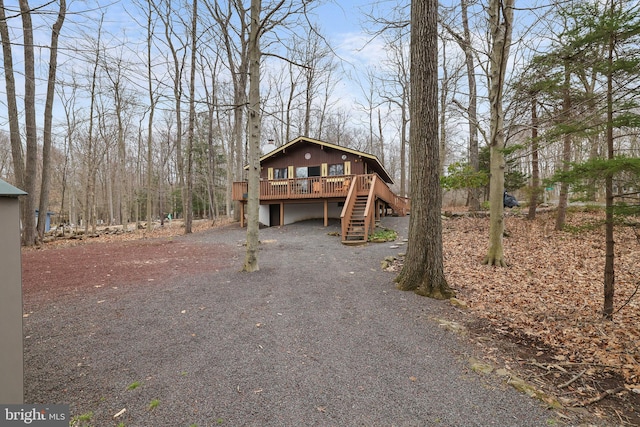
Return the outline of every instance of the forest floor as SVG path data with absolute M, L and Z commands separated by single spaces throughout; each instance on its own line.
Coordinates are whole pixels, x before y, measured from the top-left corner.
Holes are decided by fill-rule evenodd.
M 526 212 L 512 211 L 505 218 L 504 254 L 509 268 L 491 267 L 481 264 L 486 251 L 489 226 L 488 218 L 463 217 L 446 220 L 443 226 L 445 271 L 448 282 L 478 318 L 474 328 L 480 337 L 493 336 L 499 342 L 511 344 L 513 352 L 507 353 L 494 347 L 495 341 L 485 343 L 487 354 L 501 364 L 516 365 L 526 380 L 557 398 L 563 407 L 585 408 L 598 414 L 612 414 L 620 420 L 620 425 L 640 425 L 640 269 L 640 229 L 620 226 L 615 233 L 615 297 L 613 321 L 604 320 L 602 315 L 605 251 L 604 214 L 576 209 L 569 212 L 564 232 L 555 231 L 555 212 L 541 212 L 533 222 L 526 219 Z
M 465 308 L 468 334 L 483 351 L 487 360 L 516 372 L 537 390 L 543 393 L 567 410 L 588 412 L 607 419 L 620 420 L 616 425 L 640 425 L 640 266 L 640 230 L 627 227 L 617 228 L 615 238 L 615 303 L 613 321 L 602 318 L 605 240 L 601 213 L 576 210 L 568 214 L 566 231 L 554 231 L 555 212 L 543 212 L 530 222 L 516 208 L 505 216 L 506 229 L 504 247 L 507 268 L 491 267 L 481 264 L 486 251 L 489 219 L 464 215 L 445 219 L 443 225 L 445 271 L 448 282 Z M 173 221 L 151 231 L 142 230 L 118 235 L 103 233 L 98 237 L 75 240 L 61 239 L 46 244 L 44 248 L 113 242 L 179 235 L 185 232 L 180 221 Z M 229 223 L 196 221 L 193 228 L 194 233 Z M 178 254 L 185 259 L 189 257 L 202 261 L 212 254 L 186 254 Z M 393 271 L 401 266 L 400 260 L 387 269 Z

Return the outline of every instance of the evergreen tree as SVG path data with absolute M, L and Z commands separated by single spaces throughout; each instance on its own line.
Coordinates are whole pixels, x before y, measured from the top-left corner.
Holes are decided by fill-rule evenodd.
M 606 249 L 604 275 L 604 296 L 603 317 L 612 320 L 613 312 L 615 274 L 613 233 L 616 213 L 621 206 L 618 200 L 625 190 L 614 193 L 614 180 L 624 189 L 624 179 L 637 182 L 640 172 L 640 159 L 624 157 L 625 144 L 629 142 L 627 135 L 637 132 L 640 127 L 640 116 L 637 111 L 640 103 L 640 5 L 623 0 L 609 0 L 605 3 L 596 2 L 575 4 L 564 12 L 575 24 L 566 30 L 561 49 L 567 62 L 571 64 L 571 73 L 579 79 L 589 71 L 594 78 L 594 95 L 590 103 L 593 115 L 589 121 L 575 122 L 565 128 L 565 133 L 596 135 L 606 142 L 604 154 L 584 162 L 575 163 L 555 176 L 554 181 L 571 185 L 574 192 L 589 194 L 604 187 L 606 212 L 605 227 Z M 574 60 L 580 58 L 579 64 Z

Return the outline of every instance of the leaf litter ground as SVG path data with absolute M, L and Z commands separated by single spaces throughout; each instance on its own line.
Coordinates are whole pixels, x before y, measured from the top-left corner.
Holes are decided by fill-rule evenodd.
M 485 344 L 487 350 L 503 363 L 515 365 L 535 385 L 556 396 L 564 407 L 583 408 L 619 419 L 621 425 L 640 425 L 640 291 L 640 240 L 632 228 L 626 227 L 615 229 L 615 312 L 613 322 L 602 319 L 605 242 L 603 226 L 572 232 L 554 230 L 555 214 L 547 211 L 531 221 L 517 214 L 508 214 L 505 219 L 504 253 L 509 267 L 504 268 L 482 265 L 487 246 L 489 219 L 464 216 L 445 220 L 443 227 L 445 271 L 449 283 L 478 319 L 471 328 L 481 335 L 507 339 L 517 351 L 510 356 L 503 352 L 499 357 L 491 343 Z M 598 214 L 572 211 L 567 220 L 568 228 L 572 230 L 603 220 Z

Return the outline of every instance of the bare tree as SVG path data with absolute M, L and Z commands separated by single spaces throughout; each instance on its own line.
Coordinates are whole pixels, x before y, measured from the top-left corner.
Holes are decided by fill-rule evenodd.
M 469 25 L 468 12 L 468 0 L 461 0 L 461 9 L 463 29 L 463 39 L 458 41 L 464 52 L 467 72 L 467 82 L 469 93 L 469 101 L 467 110 L 469 133 L 469 164 L 474 172 L 479 172 L 478 124 L 477 101 L 477 91 L 475 75 L 475 67 L 471 36 Z M 475 188 L 471 188 L 468 193 L 469 207 L 470 211 L 477 211 L 480 207 L 479 189 Z
M 258 236 L 259 230 L 259 190 L 261 122 L 260 77 L 260 67 L 262 58 L 261 39 L 276 27 L 284 24 L 287 19 L 306 10 L 306 5 L 299 6 L 294 2 L 287 3 L 287 0 L 277 0 L 269 5 L 264 11 L 264 16 L 261 16 L 263 10 L 261 0 L 251 0 L 250 21 L 250 27 L 248 43 L 249 73 L 250 82 L 248 110 L 249 117 L 248 124 L 248 162 L 247 231 L 247 247 L 243 271 L 251 272 L 259 270 L 258 259 L 257 255 L 259 242 Z
M 233 181 L 242 177 L 244 158 L 244 131 L 246 124 L 244 120 L 244 115 L 247 104 L 248 70 L 249 65 L 248 50 L 249 28 L 248 13 L 242 2 L 236 1 L 226 3 L 226 10 L 222 9 L 223 3 L 206 1 L 205 6 L 217 24 L 217 31 L 227 59 L 226 65 L 229 69 L 233 88 L 233 99 L 232 103 L 234 124 L 232 138 L 228 152 L 229 156 L 228 162 L 230 175 L 228 177 L 227 198 L 231 200 L 231 185 Z M 239 219 L 239 210 L 235 209 L 236 215 Z
M 187 163 L 186 190 L 185 194 L 186 198 L 185 209 L 185 233 L 192 233 L 193 209 L 192 199 L 193 189 L 193 149 L 195 134 L 195 123 L 196 119 L 195 100 L 195 90 L 196 62 L 197 54 L 196 45 L 198 37 L 197 34 L 197 24 L 198 14 L 197 10 L 198 0 L 193 1 L 191 28 L 190 37 L 191 35 L 191 58 L 189 90 L 189 115 L 188 132 L 187 155 Z
M 21 189 L 26 189 L 24 176 L 25 172 L 24 154 L 21 140 L 18 109 L 17 105 L 16 88 L 13 59 L 12 44 L 7 23 L 6 8 L 3 0 L 0 0 L 0 37 L 2 41 L 4 73 L 6 87 L 6 91 L 11 150 L 13 162 L 14 184 Z M 32 212 L 27 215 L 27 203 L 21 203 L 21 220 L 24 225 L 28 216 L 33 216 Z
M 59 97 L 63 106 L 66 126 L 64 150 L 64 158 L 62 168 L 62 175 L 60 179 L 61 189 L 61 205 L 60 210 L 62 217 L 66 219 L 69 224 L 77 224 L 76 184 L 75 186 L 77 170 L 76 169 L 73 142 L 76 138 L 78 127 L 78 120 L 74 109 L 78 90 L 78 86 L 73 79 L 70 85 L 63 84 L 58 86 Z M 65 215 L 65 203 L 68 203 L 68 214 Z M 68 191 L 68 202 L 65 196 Z M 70 93 L 66 92 L 70 89 Z
M 96 231 L 96 179 L 98 171 L 98 151 L 94 127 L 96 122 L 95 113 L 98 94 L 97 90 L 102 31 L 102 26 L 104 15 L 102 15 L 95 47 L 95 55 L 93 59 L 92 69 L 92 73 L 90 77 L 90 98 L 87 140 L 87 147 L 84 161 L 86 173 L 86 186 L 83 218 L 85 222 L 84 227 L 85 234 L 88 234 L 90 225 L 94 235 Z
M 186 60 L 185 58 L 187 53 L 186 42 L 182 41 L 182 45 L 176 45 L 175 40 L 181 41 L 174 26 L 173 18 L 179 12 L 174 9 L 172 0 L 160 0 L 158 3 L 150 2 L 160 20 L 162 21 L 164 29 L 164 41 L 171 55 L 171 72 L 176 122 L 176 149 L 178 173 L 179 186 L 181 190 L 183 213 L 186 216 L 189 209 L 190 200 L 187 200 L 187 190 L 185 184 L 185 178 L 182 137 L 183 136 L 182 107 L 184 91 L 183 84 L 183 77 Z M 152 172 L 148 171 L 148 185 L 151 186 Z M 151 67 L 151 49 L 149 49 L 149 67 Z M 149 167 L 151 167 L 151 150 L 149 153 Z M 185 232 L 189 233 L 192 231 L 185 228 Z M 148 210 L 151 207 L 149 199 L 148 204 Z M 148 188 L 149 197 L 152 189 Z M 151 140 L 149 140 L 149 148 L 151 145 Z M 150 135 L 153 130 L 149 129 Z M 151 211 L 146 214 L 151 215 Z
M 505 160 L 504 155 L 505 142 L 503 100 L 503 93 L 505 82 L 507 64 L 511 42 L 514 0 L 490 0 L 488 9 L 490 32 L 490 69 L 489 76 L 490 134 L 489 140 L 490 154 L 490 219 L 489 248 L 483 263 L 490 265 L 507 266 L 503 251 L 504 215 L 503 197 L 504 189 Z
M 476 79 L 475 72 L 475 58 L 476 52 L 474 51 L 469 22 L 469 0 L 460 0 L 460 15 L 462 30 L 461 34 L 453 28 L 452 24 L 446 23 L 443 18 L 440 22 L 442 26 L 458 45 L 463 52 L 467 78 L 468 99 L 468 103 L 466 107 L 461 107 L 465 113 L 468 125 L 468 159 L 469 165 L 472 171 L 477 173 L 479 170 L 479 157 L 478 134 L 479 130 L 478 119 L 478 100 Z M 480 209 L 479 194 L 480 189 L 476 188 L 468 188 L 468 200 L 469 210 L 476 211 Z
M 35 69 L 33 27 L 30 7 L 27 0 L 19 0 L 23 28 L 24 48 L 24 67 L 25 79 L 24 106 L 26 150 L 26 159 L 24 181 L 24 191 L 28 193 L 24 200 L 25 211 L 23 217 L 22 243 L 26 246 L 37 244 L 37 238 L 35 218 L 35 210 L 37 197 L 36 190 L 38 149 L 37 136 L 35 93 Z
M 362 92 L 364 102 L 359 102 L 357 103 L 361 110 L 367 114 L 367 130 L 366 147 L 364 151 L 374 154 L 378 154 L 374 143 L 375 135 L 375 112 L 382 102 L 378 98 L 378 92 L 376 88 L 380 80 L 379 71 L 373 67 L 367 69 L 364 79 L 364 81 L 359 82 L 360 88 Z
M 318 97 L 322 75 L 326 72 L 331 70 L 330 58 L 330 51 L 327 47 L 323 47 L 323 39 L 315 29 L 309 29 L 304 39 L 304 43 L 300 58 L 304 101 L 304 122 L 302 134 L 306 136 L 312 136 L 311 131 L 311 123 L 313 103 Z
M 126 138 L 127 124 L 132 114 L 128 107 L 132 104 L 131 97 L 127 94 L 126 75 L 126 64 L 121 53 L 119 57 L 113 57 L 109 56 L 105 58 L 104 69 L 106 75 L 109 81 L 113 100 L 113 105 L 117 131 L 116 142 L 117 147 L 115 190 L 116 203 L 115 212 L 115 219 L 117 223 L 122 225 L 124 230 L 128 230 L 128 224 L 130 220 L 130 198 L 127 189 L 128 185 L 127 162 L 127 149 Z
M 206 180 L 209 200 L 213 214 L 214 222 L 219 216 L 219 209 L 217 201 L 216 183 L 218 163 L 218 148 L 215 141 L 220 138 L 221 128 L 221 113 L 218 103 L 218 84 L 216 80 L 219 64 L 219 57 L 214 51 L 211 55 L 202 54 L 201 60 L 202 64 L 202 84 L 205 95 L 205 100 L 207 107 L 206 118 L 207 116 L 206 131 L 207 149 L 206 153 L 207 159 L 207 175 Z M 211 86 L 207 83 L 210 78 Z
M 409 225 L 410 238 L 403 267 L 396 280 L 399 290 L 412 290 L 421 295 L 442 299 L 452 297 L 454 293 L 447 283 L 444 275 L 443 258 L 441 212 L 442 195 L 439 179 L 438 112 L 437 29 L 437 11 L 438 5 L 437 0 L 411 1 L 411 99 L 410 110 L 412 119 L 411 134 L 411 155 L 412 207 Z
M 410 118 L 409 110 L 410 100 L 410 85 L 408 48 L 407 50 L 408 38 L 406 32 L 403 28 L 395 28 L 389 30 L 389 35 L 385 37 L 387 49 L 387 72 L 383 79 L 384 80 L 382 97 L 387 103 L 395 107 L 396 112 L 399 112 L 399 118 L 398 129 L 399 127 L 400 185 L 399 194 L 405 197 L 408 193 L 407 176 L 408 171 L 407 164 L 407 156 L 406 149 L 408 142 L 408 133 Z
M 248 49 L 249 57 L 249 74 L 250 78 L 249 101 L 249 148 L 248 161 L 249 165 L 248 174 L 248 197 L 247 212 L 248 216 L 247 227 L 247 248 L 243 267 L 243 271 L 251 272 L 259 270 L 257 253 L 259 244 L 259 226 L 258 222 L 259 208 L 260 141 L 261 130 L 260 97 L 260 63 L 261 59 L 260 42 L 260 36 L 262 21 L 260 16 L 261 10 L 261 0 L 251 0 L 251 8 L 250 12 L 251 20 Z
M 49 200 L 51 165 L 52 128 L 53 114 L 53 104 L 55 92 L 57 66 L 58 46 L 59 37 L 66 15 L 66 0 L 59 0 L 60 4 L 57 18 L 52 28 L 50 48 L 49 65 L 49 70 L 47 84 L 47 90 L 44 113 L 43 151 L 42 152 L 42 177 L 40 193 L 39 208 L 40 214 L 38 218 L 37 230 L 40 242 L 44 236 Z

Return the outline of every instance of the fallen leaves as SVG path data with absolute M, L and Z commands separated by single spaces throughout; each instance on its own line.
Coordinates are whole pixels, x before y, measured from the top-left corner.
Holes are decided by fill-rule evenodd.
M 543 214 L 533 221 L 511 215 L 504 220 L 510 237 L 504 239 L 504 250 L 509 268 L 490 267 L 480 264 L 488 246 L 489 219 L 485 218 L 458 218 L 444 221 L 443 238 L 446 277 L 450 286 L 457 290 L 459 300 L 464 300 L 475 314 L 490 321 L 494 328 L 517 332 L 540 346 L 553 349 L 552 359 L 559 361 L 584 362 L 611 367 L 630 384 L 640 384 L 640 331 L 639 327 L 640 296 L 628 299 L 634 293 L 640 270 L 640 246 L 633 235 L 626 229 L 618 229 L 616 235 L 616 310 L 629 299 L 627 305 L 615 314 L 613 321 L 602 320 L 604 255 L 603 233 L 597 229 L 576 234 L 550 231 L 549 224 L 553 219 L 553 214 Z M 577 225 L 591 219 L 593 214 L 573 213 L 568 221 Z

